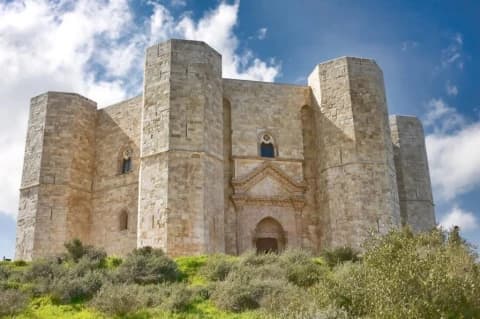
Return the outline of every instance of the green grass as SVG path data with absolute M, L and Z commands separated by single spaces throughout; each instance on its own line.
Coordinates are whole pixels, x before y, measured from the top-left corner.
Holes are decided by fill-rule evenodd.
M 29 319 L 33 318 L 40 319 L 55 319 L 59 318 L 80 319 L 115 319 L 120 317 L 110 317 L 98 312 L 82 303 L 65 305 L 60 305 L 56 304 L 48 297 L 41 297 L 33 300 L 25 311 L 14 318 L 20 319 Z M 197 300 L 185 312 L 179 313 L 170 313 L 154 309 L 147 309 L 122 317 L 126 319 L 146 319 L 153 318 L 176 319 L 259 319 L 261 318 L 258 312 L 244 312 L 239 314 L 226 312 L 218 310 L 211 302 L 203 300 Z
M 193 256 L 179 257 L 175 259 L 175 263 L 176 262 L 182 274 L 182 280 L 186 281 L 190 284 L 194 286 L 198 286 L 207 284 L 205 280 L 199 273 L 200 268 L 207 262 L 208 256 L 202 255 L 204 256 Z
M 34 299 L 23 313 L 15 317 L 19 319 L 29 319 L 33 318 L 44 319 L 65 318 L 74 319 L 94 319 L 109 318 L 97 312 L 93 309 L 87 308 L 84 304 L 78 303 L 80 304 L 58 305 L 53 303 L 50 297 L 42 297 Z

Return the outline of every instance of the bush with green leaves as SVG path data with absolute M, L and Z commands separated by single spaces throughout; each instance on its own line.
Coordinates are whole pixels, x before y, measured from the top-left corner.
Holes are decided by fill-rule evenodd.
M 0 281 L 7 281 L 10 276 L 12 272 L 12 268 L 9 264 L 9 262 L 0 262 Z
M 91 300 L 89 304 L 96 309 L 109 315 L 124 316 L 138 311 L 145 308 L 156 308 L 171 312 L 179 312 L 184 310 L 191 304 L 193 296 L 192 291 L 183 283 L 164 284 L 154 285 L 122 284 L 114 284 L 108 283 L 102 287 L 95 297 Z
M 243 281 L 238 279 L 232 280 L 227 279 L 227 280 L 219 283 L 212 294 L 211 298 L 214 302 L 216 306 L 222 309 L 235 312 L 239 312 L 252 309 L 257 309 L 260 305 L 260 300 L 263 295 L 262 287 L 249 281 Z
M 143 293 L 143 287 L 135 284 L 105 284 L 90 302 L 89 305 L 100 311 L 110 315 L 123 316 L 137 311 L 144 307 L 145 301 L 145 297 Z
M 208 280 L 211 281 L 223 281 L 232 269 L 236 263 L 235 259 L 230 256 L 218 254 L 214 255 L 210 255 L 204 266 L 200 269 L 200 274 Z
M 61 277 L 65 274 L 66 270 L 64 266 L 59 259 L 53 258 L 47 259 L 39 259 L 32 262 L 28 265 L 22 275 L 22 282 L 29 285 L 30 291 L 34 296 L 38 296 L 43 295 L 49 293 L 52 285 L 55 279 Z
M 480 272 L 479 265 L 476 261 L 477 256 L 463 241 L 449 240 L 447 234 L 439 230 L 416 235 L 408 230 L 393 231 L 386 235 L 372 238 L 367 244 L 362 263 L 346 265 L 335 272 L 334 301 L 349 312 L 353 317 L 387 318 L 480 318 Z M 454 237 L 456 233 L 451 233 L 450 238 Z
M 177 281 L 180 277 L 180 273 L 178 269 L 177 265 L 174 261 L 164 254 L 162 250 L 149 247 L 142 247 L 144 248 L 136 249 L 131 253 L 130 253 L 123 262 L 116 270 L 116 275 L 115 277 L 118 282 L 126 283 L 149 284 L 154 284 Z
M 248 267 L 253 266 L 253 267 L 266 265 L 270 264 L 274 264 L 278 262 L 278 254 L 272 253 L 267 253 L 257 254 L 255 251 L 251 250 L 244 253 L 240 256 L 239 262 L 239 266 L 244 266 Z
M 76 263 L 82 259 L 89 260 L 93 267 L 103 267 L 106 265 L 106 261 L 107 255 L 105 251 L 94 247 L 89 245 L 85 245 L 78 239 L 74 239 L 64 244 L 67 251 L 66 256 L 67 260 L 71 260 Z
M 175 312 L 179 312 L 183 311 L 190 305 L 193 300 L 193 291 L 187 287 L 187 285 L 183 283 L 172 283 L 174 284 L 165 285 L 163 286 L 162 299 L 160 307 L 166 311 Z
M 323 250 L 321 255 L 327 264 L 331 267 L 338 265 L 345 262 L 355 262 L 359 260 L 359 252 L 350 247 L 343 246 L 345 247 L 339 247 L 331 249 L 327 249 Z
M 211 296 L 212 300 L 219 308 L 230 311 L 239 312 L 247 310 L 259 308 L 264 297 L 268 295 L 277 293 L 277 291 L 282 290 L 288 284 L 285 274 L 285 269 L 281 267 L 278 256 L 274 254 L 265 254 L 257 255 L 249 252 L 241 257 L 239 262 L 232 269 L 227 276 L 224 281 L 218 282 Z
M 85 272 L 80 272 L 74 268 L 68 270 L 63 276 L 55 278 L 50 288 L 50 293 L 54 301 L 64 303 L 76 302 L 89 299 L 101 288 L 106 278 L 104 273 L 99 270 L 89 270 Z
M 309 287 L 319 282 L 324 277 L 325 277 L 328 270 L 323 266 L 315 262 L 311 253 L 304 250 L 288 250 L 279 257 L 283 267 L 285 268 L 287 280 L 291 283 L 301 287 Z
M 12 316 L 17 314 L 23 311 L 28 303 L 28 299 L 27 295 L 18 290 L 10 289 L 0 289 L 0 316 Z
M 330 304 L 330 299 L 326 302 L 315 293 L 319 287 L 305 288 L 289 284 L 280 290 L 277 290 L 275 294 L 269 294 L 262 299 L 262 307 L 261 318 L 270 319 L 349 319 L 347 312 Z

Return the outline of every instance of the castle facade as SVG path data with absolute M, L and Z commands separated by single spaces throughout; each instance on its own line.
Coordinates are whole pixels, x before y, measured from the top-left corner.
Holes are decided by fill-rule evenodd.
M 33 98 L 31 102 L 17 225 L 16 258 L 28 260 L 61 252 L 65 241 L 75 238 L 105 249 L 109 254 L 124 255 L 136 247 L 149 246 L 161 248 L 171 256 L 213 253 L 238 254 L 250 249 L 280 251 L 290 247 L 310 249 L 317 252 L 326 247 L 347 246 L 358 247 L 371 231 L 385 233 L 391 228 L 409 224 L 416 232 L 435 227 L 434 208 L 422 124 L 416 117 L 388 116 L 382 71 L 373 60 L 345 57 L 318 64 L 308 78 L 308 85 L 291 85 L 222 78 L 222 56 L 202 41 L 171 40 L 146 49 L 143 95 L 98 110 L 94 101 L 73 93 L 49 92 Z

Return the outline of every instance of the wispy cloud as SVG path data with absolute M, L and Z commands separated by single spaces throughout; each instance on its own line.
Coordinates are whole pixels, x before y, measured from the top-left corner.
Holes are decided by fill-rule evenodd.
M 459 91 L 458 92 L 458 87 L 456 85 L 452 84 L 448 81 L 446 84 L 446 91 L 447 95 L 452 96 L 457 96 Z
M 267 31 L 268 29 L 264 27 L 262 28 L 260 28 L 257 32 L 257 39 L 261 40 L 265 39 L 267 35 Z
M 417 48 L 419 44 L 417 41 L 403 41 L 401 45 L 401 50 L 404 52 L 406 52 L 413 49 Z
M 174 7 L 185 7 L 187 4 L 186 0 L 170 0 L 171 5 Z
M 428 127 L 432 129 L 437 134 L 445 134 L 454 131 L 462 129 L 466 123 L 466 119 L 453 107 L 449 106 L 443 99 L 439 98 L 440 99 L 431 99 L 427 104 L 427 109 L 426 114 L 424 120 L 424 124 Z
M 457 33 L 450 38 L 450 44 L 446 48 L 442 50 L 441 57 L 441 64 L 442 68 L 446 68 L 453 65 L 462 70 L 464 66 L 463 45 L 463 37 L 461 33 Z

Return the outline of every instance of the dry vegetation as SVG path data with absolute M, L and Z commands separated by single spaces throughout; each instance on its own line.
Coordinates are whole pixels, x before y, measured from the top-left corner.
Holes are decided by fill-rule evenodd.
M 409 230 L 395 231 L 383 237 L 372 237 L 365 247 L 365 251 L 361 257 L 353 250 L 345 248 L 324 252 L 321 257 L 314 257 L 305 251 L 287 251 L 280 255 L 248 253 L 239 257 L 219 255 L 179 258 L 173 261 L 158 249 L 144 248 L 135 250 L 124 259 L 109 257 L 101 250 L 83 244 L 77 240 L 66 243 L 66 254 L 54 258 L 27 263 L 21 261 L 0 263 L 0 316 L 25 318 L 245 318 L 480 318 L 480 270 L 476 254 L 460 237 L 456 228 L 448 234 L 437 230 L 421 235 L 413 235 Z

